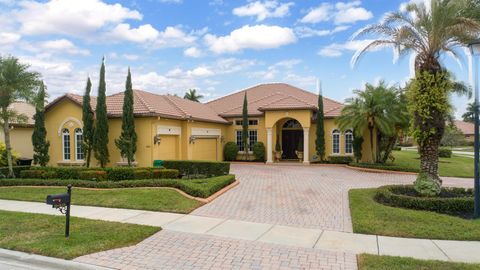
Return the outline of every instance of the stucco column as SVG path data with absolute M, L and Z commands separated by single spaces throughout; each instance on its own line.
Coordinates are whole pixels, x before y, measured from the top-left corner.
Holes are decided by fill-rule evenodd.
M 272 128 L 267 128 L 267 163 L 273 163 L 273 159 L 272 156 L 273 152 L 272 143 Z
M 303 163 L 308 164 L 309 162 L 309 127 L 305 127 L 304 129 L 303 127 L 304 135 L 304 159 Z

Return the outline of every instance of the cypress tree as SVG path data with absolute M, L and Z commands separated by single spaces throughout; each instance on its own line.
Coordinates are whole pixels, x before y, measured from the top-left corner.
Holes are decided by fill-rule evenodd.
M 115 140 L 115 144 L 120 151 L 121 156 L 127 159 L 128 166 L 131 166 L 131 162 L 133 162 L 136 149 L 137 135 L 135 131 L 134 114 L 134 102 L 132 86 L 130 69 L 129 67 L 126 83 L 126 89 L 124 93 L 123 109 L 122 116 L 122 130 L 121 134 L 119 138 Z
M 244 147 L 245 155 L 245 160 L 248 160 L 249 155 L 248 152 L 249 148 L 248 139 L 248 108 L 247 97 L 247 93 L 245 92 L 243 105 L 242 114 L 242 143 Z
M 106 93 L 105 70 L 105 62 L 103 57 L 100 72 L 100 78 L 99 82 L 97 102 L 96 107 L 96 119 L 94 131 L 94 137 L 93 146 L 95 158 L 97 159 L 103 169 L 109 161 L 108 142 L 108 123 L 106 103 Z
M 83 143 L 84 153 L 86 153 L 86 167 L 90 166 L 91 155 L 93 147 L 94 127 L 94 114 L 91 107 L 90 101 L 90 97 L 91 89 L 92 85 L 89 77 L 88 76 L 85 92 L 83 98 L 82 108 L 83 112 L 82 111 L 83 131 Z
M 34 119 L 35 123 L 33 132 L 32 137 L 32 141 L 34 153 L 33 158 L 34 163 L 44 167 L 49 161 L 50 157 L 48 152 L 50 144 L 47 140 L 46 137 L 47 132 L 45 126 L 45 99 L 46 95 L 45 88 L 46 88 L 43 82 L 40 83 L 40 88 L 35 101 L 35 112 Z
M 321 91 L 319 91 L 318 100 L 318 109 L 316 121 L 316 139 L 315 143 L 316 147 L 316 152 L 322 162 L 325 158 L 325 141 L 324 122 L 323 101 L 323 97 Z

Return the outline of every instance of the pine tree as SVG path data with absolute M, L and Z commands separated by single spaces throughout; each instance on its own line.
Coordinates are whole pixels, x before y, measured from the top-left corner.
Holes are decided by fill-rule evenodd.
M 249 155 L 248 153 L 249 149 L 248 138 L 248 108 L 247 97 L 247 93 L 245 92 L 243 105 L 242 116 L 242 143 L 244 147 L 245 156 L 245 160 L 248 160 Z
M 94 114 L 91 107 L 90 101 L 90 97 L 91 89 L 92 85 L 89 77 L 88 76 L 85 92 L 83 98 L 82 108 L 83 112 L 82 111 L 83 131 L 83 143 L 82 147 L 83 147 L 86 154 L 86 167 L 89 167 L 90 165 L 91 156 L 93 148 L 94 128 Z
M 325 141 L 324 122 L 323 101 L 323 97 L 321 92 L 319 92 L 318 99 L 318 109 L 316 121 L 316 142 L 315 140 L 316 148 L 316 152 L 322 162 L 325 158 Z
M 48 152 L 50 144 L 47 140 L 46 137 L 47 132 L 45 126 L 45 99 L 46 95 L 45 88 L 46 88 L 43 82 L 40 83 L 40 88 L 35 101 L 35 112 L 34 119 L 35 123 L 33 132 L 32 137 L 33 150 L 34 150 L 33 158 L 34 164 L 37 164 L 41 166 L 45 166 L 49 161 L 50 157 Z
M 93 146 L 95 158 L 97 159 L 103 169 L 109 161 L 108 142 L 108 123 L 106 103 L 106 93 L 105 70 L 105 62 L 103 57 L 100 72 L 100 78 L 99 82 L 97 102 L 96 107 L 96 119 L 94 131 L 94 137 Z
M 122 118 L 122 130 L 121 135 L 115 142 L 117 148 L 119 148 L 121 156 L 127 159 L 128 165 L 129 167 L 134 160 L 134 157 L 136 150 L 137 135 L 135 131 L 134 114 L 133 108 L 134 104 L 132 85 L 130 69 L 129 67 L 126 83 L 126 89 L 124 93 L 123 109 Z

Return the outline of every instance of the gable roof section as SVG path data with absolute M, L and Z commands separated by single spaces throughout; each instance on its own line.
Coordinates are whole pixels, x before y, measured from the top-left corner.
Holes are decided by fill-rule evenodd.
M 16 111 L 18 113 L 23 115 L 27 117 L 27 121 L 25 122 L 19 123 L 21 122 L 16 122 L 10 123 L 11 125 L 16 126 L 29 127 L 34 126 L 35 123 L 33 118 L 35 114 L 35 107 L 32 105 L 28 103 L 24 102 L 13 102 L 9 107 L 9 109 Z
M 206 104 L 222 117 L 234 117 L 242 115 L 243 100 L 245 93 L 247 94 L 249 115 L 262 115 L 263 111 L 270 110 L 293 109 L 307 109 L 318 110 L 318 95 L 296 87 L 283 83 L 271 83 L 267 84 L 261 84 L 211 101 Z M 339 116 L 344 105 L 342 103 L 323 97 L 324 107 L 324 113 L 325 117 L 334 117 Z
M 458 120 L 454 120 L 454 125 L 465 135 L 474 135 L 475 128 L 473 123 L 466 122 Z
M 228 124 L 229 122 L 219 116 L 209 107 L 203 104 L 168 95 L 159 95 L 140 90 L 133 90 L 134 102 L 134 114 L 137 116 L 157 116 L 176 119 L 189 119 L 201 121 Z M 107 115 L 110 117 L 122 117 L 124 92 L 120 92 L 106 97 L 107 111 Z M 56 99 L 46 106 L 48 110 L 51 107 L 62 100 L 67 99 L 72 101 L 78 105 L 82 106 L 83 97 L 81 95 L 71 94 L 67 94 Z M 95 112 L 96 104 L 96 97 L 91 97 L 91 107 Z

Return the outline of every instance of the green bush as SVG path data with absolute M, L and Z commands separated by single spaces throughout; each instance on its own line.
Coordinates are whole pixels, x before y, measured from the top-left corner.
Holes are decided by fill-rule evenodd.
M 441 191 L 441 189 L 440 185 L 427 174 L 423 172 L 418 175 L 416 180 L 414 183 L 414 188 L 420 195 L 428 197 L 433 197 L 439 195 Z
M 79 172 L 79 179 L 85 180 L 102 181 L 103 181 L 107 180 L 107 172 L 103 170 L 87 170 Z
M 451 158 L 452 154 L 452 150 L 448 148 L 439 148 L 439 157 L 447 158 Z
M 152 170 L 152 178 L 157 179 L 177 179 L 179 176 L 179 171 L 174 169 L 154 169 L 156 170 Z
M 234 161 L 236 158 L 239 150 L 237 144 L 234 142 L 227 142 L 224 147 L 224 159 L 227 161 Z
M 378 188 L 374 198 L 377 202 L 391 206 L 419 210 L 430 211 L 445 214 L 467 216 L 473 213 L 474 204 L 473 193 L 472 189 L 450 188 L 442 188 L 439 197 L 423 197 L 410 185 L 396 185 L 394 186 L 385 186 Z
M 198 175 L 202 175 L 208 177 L 219 176 L 224 175 L 228 175 L 230 170 L 230 162 L 201 161 L 197 161 L 175 160 L 164 160 L 164 166 L 168 169 L 175 169 L 179 171 L 180 175 L 189 178 L 193 175 L 193 176 Z
M 55 171 L 56 173 L 56 177 L 60 178 L 61 179 L 79 179 L 79 174 L 82 170 L 83 168 L 62 167 L 61 167 L 58 167 L 54 168 L 50 168 L 47 170 L 51 171 Z
M 353 160 L 352 156 L 329 156 L 329 162 L 333 164 L 348 164 L 352 162 L 353 162 Z
M 394 151 L 401 151 L 401 147 L 399 146 L 395 146 L 391 149 Z
M 16 177 L 20 177 L 21 171 L 30 169 L 32 167 L 30 166 L 13 166 L 14 173 Z M 8 175 L 8 167 L 0 167 L 0 175 Z
M 0 179 L 0 186 L 65 186 L 71 183 L 74 187 L 97 188 L 123 188 L 146 187 L 168 187 L 177 188 L 192 196 L 206 198 L 235 181 L 235 175 L 225 175 L 221 176 L 203 179 L 190 180 L 172 179 L 156 179 L 134 180 L 110 181 L 104 181 L 74 180 L 44 179 Z
M 261 142 L 256 142 L 253 146 L 253 152 L 256 161 L 260 161 L 264 162 L 265 160 L 265 147 L 263 143 Z
M 153 175 L 153 174 L 150 170 L 142 169 L 137 169 L 139 170 L 134 170 L 134 178 L 132 179 L 151 179 Z
M 21 171 L 20 176 L 22 178 L 30 178 L 41 179 L 45 179 L 46 177 L 47 170 L 35 169 L 28 169 L 30 170 L 25 170 Z

